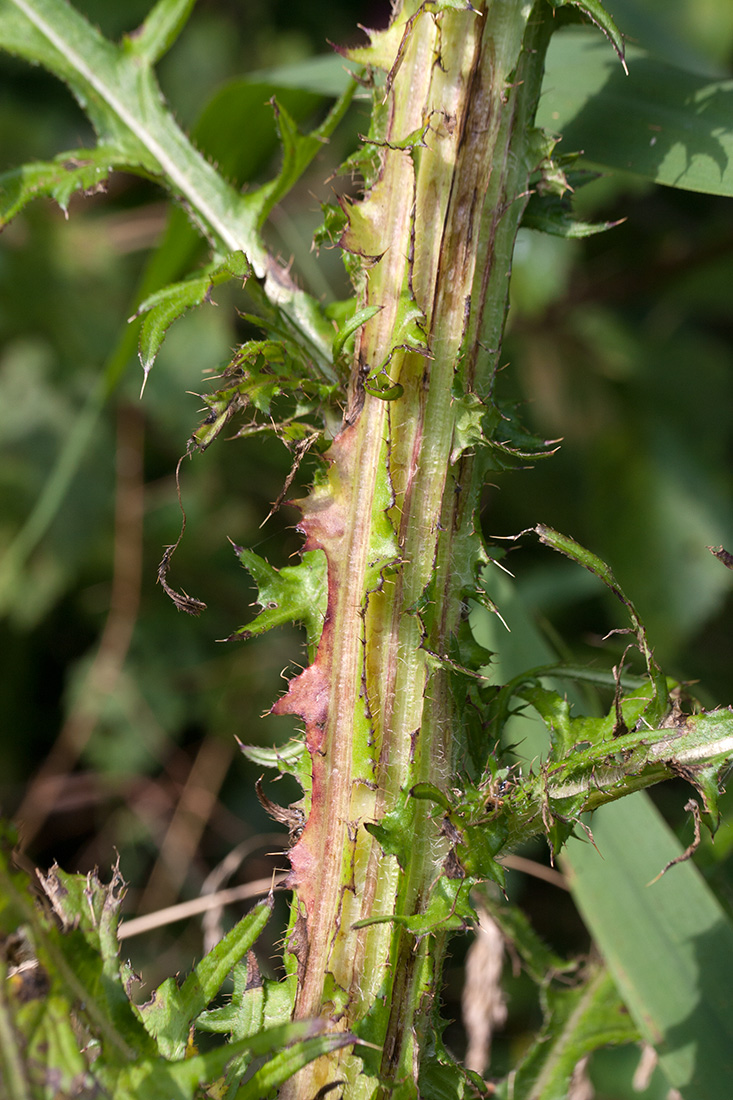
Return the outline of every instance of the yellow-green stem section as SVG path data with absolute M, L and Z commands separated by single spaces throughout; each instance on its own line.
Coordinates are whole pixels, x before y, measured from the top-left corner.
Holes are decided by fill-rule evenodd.
M 512 246 L 541 146 L 530 127 L 540 83 L 550 8 L 514 0 L 488 0 L 473 11 L 438 10 L 440 5 L 405 4 L 387 31 L 372 36 L 372 46 L 357 56 L 389 72 L 380 118 L 381 165 L 362 202 L 352 208 L 343 246 L 365 258 L 360 306 L 380 307 L 360 331 L 344 430 L 332 447 L 329 479 L 304 506 L 303 527 L 312 546 L 322 546 L 329 561 L 329 603 L 326 627 L 316 661 L 291 688 L 291 709 L 303 715 L 314 768 L 309 824 L 291 856 L 299 920 L 297 1016 L 329 1015 L 382 1049 L 326 1056 L 300 1072 L 281 1092 L 285 1097 L 310 1099 L 335 1081 L 345 1081 L 344 1097 L 416 1096 L 420 1052 L 440 979 L 444 932 L 417 939 L 392 922 L 353 927 L 369 917 L 423 912 L 446 850 L 427 804 L 408 797 L 416 782 L 444 783 L 451 771 L 454 713 L 447 673 L 429 655 L 443 656 L 460 620 L 480 559 L 481 545 L 472 528 L 480 485 L 469 456 L 456 454 L 456 417 L 463 398 L 489 398 L 506 308 Z M 410 856 L 386 853 L 365 827 L 400 809 Z M 390 403 L 365 393 L 364 382 L 381 368 L 404 390 Z M 424 339 L 422 348 L 404 319 L 417 306 Z

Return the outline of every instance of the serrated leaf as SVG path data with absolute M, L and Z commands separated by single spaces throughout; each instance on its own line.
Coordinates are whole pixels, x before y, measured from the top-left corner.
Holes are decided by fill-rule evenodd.
M 236 414 L 248 409 L 264 414 L 265 419 L 252 418 L 236 432 L 236 438 L 255 432 L 272 431 L 286 442 L 294 443 L 294 464 L 283 490 L 283 495 L 287 491 L 302 456 L 319 437 L 319 431 L 310 418 L 320 423 L 323 407 L 334 401 L 340 391 L 338 386 L 314 377 L 313 362 L 308 355 L 288 338 L 248 341 L 236 351 L 232 360 L 219 375 L 219 389 L 200 395 L 209 412 L 188 441 L 188 450 L 206 450 Z M 296 407 L 290 406 L 291 415 L 280 422 L 276 420 L 271 408 L 274 399 L 285 392 L 296 398 Z M 278 333 L 280 326 L 244 314 L 243 318 Z
M 32 200 L 41 196 L 51 197 L 67 213 L 72 194 L 76 193 L 89 194 L 102 190 L 110 173 L 115 166 L 125 167 L 129 161 L 112 146 L 100 145 L 91 150 L 82 149 L 61 153 L 50 162 L 33 162 L 0 175 L 0 228 L 8 223 Z
M 249 195 L 246 200 L 251 210 L 256 211 L 257 226 L 262 226 L 275 205 L 290 191 L 317 154 L 328 140 L 350 105 L 357 83 L 351 79 L 322 124 L 306 135 L 301 134 L 293 118 L 282 103 L 272 99 L 282 147 L 282 167 L 276 179 Z
M 176 198 L 183 198 L 207 237 L 217 242 L 220 252 L 244 251 L 263 284 L 256 289 L 267 311 L 272 300 L 307 344 L 314 359 L 326 372 L 332 331 L 317 301 L 296 287 L 288 275 L 268 255 L 258 232 L 258 219 L 293 181 L 292 163 L 301 172 L 306 162 L 300 150 L 285 174 L 281 173 L 274 189 L 244 196 L 231 186 L 185 136 L 166 107 L 149 60 L 135 54 L 126 39 L 119 47 L 108 41 L 64 0 L 5 0 L 0 7 L 0 46 L 34 63 L 39 63 L 68 84 L 91 120 L 101 144 L 115 147 L 119 158 L 116 163 L 158 179 Z M 151 44 L 159 48 L 184 10 L 171 5 L 160 8 L 161 24 L 152 36 Z M 328 134 L 346 108 L 348 91 L 334 108 L 325 123 L 306 139 L 313 155 L 320 138 Z
M 13 868 L 5 851 L 0 851 L 0 924 L 6 933 L 14 933 L 20 925 L 27 926 L 31 949 L 51 984 L 51 992 L 64 1000 L 69 1011 L 77 1014 L 93 1037 L 99 1040 L 104 1057 L 112 1066 L 153 1051 L 152 1043 L 135 1015 L 123 988 L 119 970 L 112 966 L 109 950 L 104 946 L 116 922 L 116 898 L 112 889 L 105 899 L 105 888 L 95 882 L 89 889 L 87 876 L 67 876 L 73 894 L 68 900 L 63 897 L 65 887 L 60 878 L 53 876 L 50 893 L 58 892 L 59 914 L 66 924 L 74 911 L 75 919 L 62 930 L 31 899 L 28 877 Z M 7 849 L 13 841 L 4 829 L 0 843 Z M 57 1031 L 54 1021 L 49 1019 L 49 1026 L 53 1032 Z
M 576 218 L 573 213 L 571 203 L 564 198 L 551 194 L 532 194 L 522 217 L 522 227 L 531 229 L 568 239 L 581 239 L 601 233 L 620 225 L 620 220 L 594 223 L 585 222 Z
M 66 83 L 90 118 L 100 141 L 119 143 L 120 148 L 124 147 L 131 163 L 136 162 L 154 171 L 157 166 L 155 160 L 114 110 L 110 111 L 104 98 L 116 98 L 119 91 L 117 65 L 119 50 L 88 23 L 76 9 L 57 0 L 6 0 L 0 7 L 0 44 L 4 49 L 33 63 L 40 63 Z
M 230 1043 L 248 1039 L 269 1027 L 286 1024 L 291 1019 L 296 991 L 296 984 L 294 975 L 284 981 L 279 982 L 263 978 L 251 953 L 246 964 L 241 964 L 235 969 L 233 994 L 229 1003 L 205 1013 L 197 1021 L 197 1030 L 229 1034 Z M 230 1063 L 221 1082 L 223 1095 L 231 1095 L 238 1086 L 251 1061 L 251 1054 L 247 1050 Z
M 328 1032 L 323 1021 L 291 1021 L 290 1023 L 259 1032 L 256 1036 L 219 1047 L 205 1053 L 174 1061 L 147 1059 L 100 1076 L 103 1082 L 112 1089 L 116 1100 L 193 1100 L 200 1086 L 213 1082 L 220 1077 L 230 1062 L 243 1055 L 268 1058 L 261 1070 L 263 1080 L 275 1079 L 279 1085 L 299 1068 L 320 1055 L 354 1042 L 353 1036 L 343 1032 Z M 260 1098 L 270 1091 L 258 1092 L 259 1085 L 251 1095 Z M 237 1095 L 242 1100 L 241 1088 Z
M 203 1013 L 197 1021 L 197 1029 L 219 1033 L 229 1033 L 234 1040 L 249 1038 L 263 1028 L 286 1023 L 291 1018 L 296 988 L 295 976 L 279 981 L 259 977 L 259 982 L 251 982 L 250 966 L 242 964 L 235 969 L 234 990 L 230 1001 L 225 1005 Z
M 242 196 L 238 195 L 188 141 L 164 105 L 151 68 L 142 65 L 125 44 L 118 47 L 104 38 L 79 12 L 61 0 L 7 0 L 0 8 L 0 45 L 33 63 L 41 63 L 70 87 L 91 120 L 101 143 L 114 145 L 132 169 L 138 168 L 165 181 L 172 189 L 184 195 L 192 207 L 230 251 L 242 249 L 261 266 L 265 256 L 256 236 Z
M 130 321 L 145 315 L 140 331 L 139 346 L 139 356 L 146 380 L 170 325 L 188 310 L 208 300 L 212 289 L 216 286 L 231 279 L 240 279 L 244 282 L 252 273 L 252 268 L 243 252 L 233 252 L 224 259 L 207 265 L 202 272 L 183 281 L 161 289 L 148 296 L 140 305 Z
M 85 876 L 65 873 L 55 863 L 46 876 L 39 873 L 40 881 L 47 896 L 66 929 L 79 928 L 92 949 L 99 954 L 106 975 L 113 981 L 119 981 L 120 971 L 117 929 L 121 904 L 125 893 L 125 887 L 117 866 L 114 870 L 112 878 L 108 885 L 101 884 L 96 870 Z
M 493 1085 L 490 1092 L 482 1078 L 476 1073 L 468 1070 L 453 1060 L 436 1035 L 426 1046 L 425 1054 L 420 1061 L 418 1082 L 419 1088 L 419 1096 L 436 1100 L 475 1100 L 489 1097 L 493 1092 Z
M 554 6 L 558 8 L 572 6 L 585 14 L 602 30 L 613 46 L 626 71 L 624 40 L 614 21 L 599 0 L 554 0 Z
M 252 622 L 236 631 L 231 637 L 247 639 L 289 622 L 301 623 L 305 626 L 309 648 L 314 646 L 320 637 L 325 617 L 328 593 L 326 560 L 324 554 L 318 550 L 304 552 L 298 566 L 287 566 L 277 570 L 251 550 L 235 546 L 235 553 L 254 581 L 258 590 L 258 604 L 262 609 Z
M 271 915 L 272 903 L 267 900 L 255 906 L 197 965 L 179 989 L 173 978 L 166 980 L 154 993 L 150 1001 L 139 1008 L 139 1015 L 148 1033 L 154 1038 L 163 1057 L 171 1060 L 184 1057 L 190 1026 L 216 995 L 233 966 L 251 949 Z

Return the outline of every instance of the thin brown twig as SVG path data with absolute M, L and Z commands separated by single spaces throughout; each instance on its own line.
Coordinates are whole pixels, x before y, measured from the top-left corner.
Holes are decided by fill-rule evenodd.
M 258 879 L 248 883 L 192 899 L 161 910 L 122 922 L 118 929 L 118 939 L 123 940 L 143 933 L 199 914 L 222 905 L 230 904 L 268 893 L 273 888 L 284 884 L 288 876 L 286 871 L 272 876 Z
M 274 845 L 282 845 L 286 838 L 282 833 L 260 834 L 243 841 L 230 851 L 221 862 L 210 871 L 201 888 L 202 897 L 224 889 L 224 885 L 239 868 L 247 857 L 256 850 Z M 205 953 L 209 952 L 223 936 L 222 920 L 224 908 L 223 904 L 205 912 L 202 921 L 202 929 Z
M 569 891 L 567 880 L 563 874 L 552 868 L 527 858 L 512 854 L 508 854 L 499 858 L 499 862 L 505 867 L 524 873 L 547 882 L 565 891 Z
M 139 908 L 154 910 L 160 909 L 178 895 L 200 843 L 201 837 L 217 802 L 218 794 L 232 761 L 234 744 L 216 736 L 209 736 L 202 743 L 189 771 L 187 779 L 160 848 L 159 854 L 150 876 Z

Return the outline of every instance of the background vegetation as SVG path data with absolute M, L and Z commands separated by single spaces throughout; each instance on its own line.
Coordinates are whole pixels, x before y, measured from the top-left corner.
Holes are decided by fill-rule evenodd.
M 32 204 L 6 231 L 0 243 L 0 456 L 2 811 L 27 821 L 27 856 L 42 867 L 57 859 L 68 871 L 110 866 L 116 847 L 129 888 L 126 912 L 147 912 L 198 894 L 207 875 L 239 844 L 251 846 L 232 882 L 261 878 L 283 864 L 271 823 L 254 797 L 255 770 L 236 751 L 235 735 L 250 743 L 288 739 L 291 719 L 258 720 L 281 689 L 280 672 L 297 658 L 297 637 L 287 629 L 247 644 L 217 643 L 245 621 L 253 592 L 227 541 L 265 550 L 275 566 L 299 546 L 287 507 L 259 529 L 291 466 L 287 449 L 256 437 L 220 445 L 182 466 L 181 486 L 189 527 L 173 566 L 172 582 L 209 605 L 199 620 L 178 615 L 155 581 L 162 547 L 176 541 L 180 520 L 173 471 L 199 416 L 197 394 L 246 329 L 231 329 L 226 291 L 172 328 L 141 403 L 140 373 L 126 320 L 166 217 L 158 191 L 139 179 L 117 174 L 107 195 L 72 200 L 69 221 L 49 203 Z M 529 472 L 506 473 L 486 495 L 485 531 L 508 536 L 540 520 L 570 534 L 608 560 L 645 619 L 658 655 L 668 671 L 700 681 L 699 694 L 709 706 L 730 702 L 733 658 L 731 575 L 705 551 L 705 545 L 733 545 L 733 351 L 733 232 L 728 201 L 614 177 L 584 187 L 578 202 L 593 219 L 627 219 L 611 232 L 581 241 L 561 241 L 523 230 L 515 264 L 504 386 L 525 405 L 524 419 L 544 437 L 563 437 L 559 454 Z M 356 24 L 384 24 L 386 4 L 200 2 L 181 40 L 160 67 L 161 82 L 183 125 L 195 128 L 209 96 L 236 74 L 293 62 L 324 50 L 326 41 L 354 42 Z M 617 620 L 615 606 L 578 569 L 546 551 L 523 550 L 510 556 L 520 595 L 559 650 L 582 662 L 592 659 Z M 733 67 L 733 13 L 728 0 L 615 0 L 607 6 L 627 35 L 684 67 L 721 75 Z M 0 170 L 85 143 L 88 125 L 70 96 L 51 76 L 1 58 Z M 311 278 L 310 238 L 330 189 L 323 180 L 367 123 L 357 104 L 345 128 L 274 219 L 273 245 Z M 517 874 L 510 886 L 544 936 L 563 952 L 587 947 L 581 921 L 558 887 Z M 201 953 L 201 924 L 189 921 L 128 944 L 133 962 L 151 985 Z M 247 118 L 247 138 L 228 170 L 241 181 L 267 179 L 279 154 L 265 93 Z M 697 860 L 729 912 L 733 909 L 733 796 L 727 796 L 715 847 L 705 841 Z M 113 37 L 139 23 L 149 2 L 99 2 L 76 5 Z M 218 160 L 244 120 L 218 110 L 219 130 L 201 123 L 199 143 Z M 519 1044 L 535 1009 L 515 982 L 512 1041 Z M 687 844 L 689 826 L 673 789 L 655 794 Z M 341 265 L 335 253 L 318 274 L 340 297 Z M 294 94 L 291 109 L 305 117 L 319 110 L 317 99 Z M 460 958 L 457 954 L 446 998 L 460 997 Z M 623 1094 L 609 1068 L 605 1096 Z M 37 778 L 44 760 L 57 781 Z M 540 844 L 526 853 L 544 862 Z

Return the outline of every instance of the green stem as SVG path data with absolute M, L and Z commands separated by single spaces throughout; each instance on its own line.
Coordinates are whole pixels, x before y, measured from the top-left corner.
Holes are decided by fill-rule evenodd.
M 276 709 L 302 715 L 313 764 L 310 811 L 305 831 L 291 854 L 299 920 L 295 928 L 300 981 L 295 1015 L 331 1014 L 383 1049 L 380 1060 L 341 1052 L 301 1071 L 282 1093 L 287 1099 L 311 1097 L 336 1080 L 346 1080 L 348 1097 L 416 1096 L 419 1054 L 429 1030 L 445 947 L 445 933 L 417 939 L 393 921 L 353 926 L 376 915 L 410 916 L 424 912 L 447 848 L 427 803 L 408 797 L 415 783 L 443 781 L 451 764 L 455 720 L 453 694 L 445 672 L 428 655 L 444 653 L 459 624 L 481 558 L 481 542 L 473 527 L 481 476 L 468 458 L 451 465 L 460 396 L 489 399 L 506 309 L 512 247 L 528 192 L 528 178 L 541 157 L 531 126 L 549 33 L 549 11 L 541 2 L 531 12 L 522 0 L 492 0 L 476 11 L 431 13 L 411 2 L 372 45 L 381 66 L 399 57 L 388 79 L 381 168 L 361 204 L 351 209 L 343 246 L 366 257 L 361 307 L 381 307 L 359 332 L 345 428 L 331 447 L 329 479 L 302 506 L 307 549 L 323 548 L 329 567 L 329 612 L 315 663 L 294 681 Z M 364 380 L 383 366 L 403 394 L 389 404 L 364 392 Z M 425 345 L 404 335 L 417 306 Z M 424 143 L 405 150 L 406 138 L 422 130 Z M 375 822 L 379 838 L 365 828 Z

